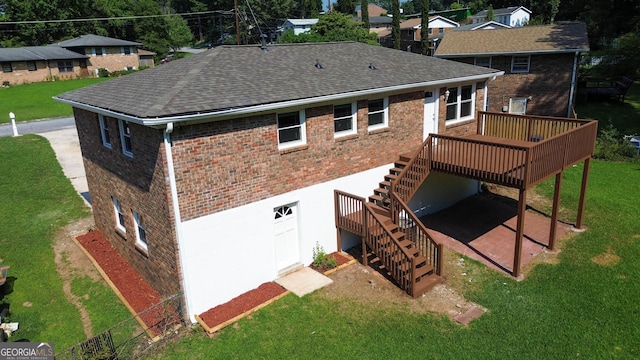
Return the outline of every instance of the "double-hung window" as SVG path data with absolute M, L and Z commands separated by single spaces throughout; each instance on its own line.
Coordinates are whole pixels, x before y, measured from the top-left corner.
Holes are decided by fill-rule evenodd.
M 347 103 L 349 104 L 334 105 L 334 136 L 339 137 L 354 134 L 356 133 L 356 108 L 355 103 Z
M 13 71 L 12 66 L 13 65 L 9 62 L 3 62 L 2 65 L 2 71 L 6 73 L 11 72 Z
M 306 139 L 305 116 L 304 110 L 280 114 L 277 115 L 278 137 L 278 143 L 279 149 L 283 149 L 302 145 L 306 144 Z
M 146 235 L 146 228 L 143 222 L 143 217 L 137 212 L 132 210 L 133 219 L 136 232 L 136 245 L 143 250 L 146 251 L 148 250 L 148 245 Z
M 106 49 L 101 47 L 93 47 L 92 50 L 92 55 L 97 56 L 101 56 L 106 55 Z
M 513 73 L 528 73 L 530 68 L 530 56 L 513 56 L 512 58 L 511 71 Z
M 368 130 L 373 130 L 381 128 L 384 128 L 388 126 L 388 98 L 381 98 L 383 99 L 368 100 Z
M 130 47 L 122 47 L 121 50 L 121 54 L 124 55 L 131 55 L 132 53 L 132 48 Z
M 132 158 L 133 156 L 132 150 L 131 135 L 129 124 L 128 122 L 121 119 L 119 119 L 119 128 L 122 152 L 124 155 Z
M 124 212 L 120 203 L 118 199 L 112 197 L 113 207 L 114 205 L 115 221 L 116 229 L 120 230 L 121 232 L 126 233 L 126 230 L 124 216 Z
M 491 57 L 489 56 L 485 56 L 487 57 L 475 57 L 474 60 L 474 65 L 479 66 L 490 68 L 491 66 Z
M 473 118 L 474 100 L 474 85 L 466 85 L 463 86 L 447 88 L 449 93 L 446 106 L 446 125 L 453 124 L 461 121 L 468 120 Z
M 99 121 L 101 138 L 103 146 L 111 150 L 112 146 L 110 138 L 110 137 L 108 124 L 105 118 L 102 114 L 99 114 L 98 117 Z
M 35 61 L 27 61 L 27 70 L 30 71 L 35 71 L 37 70 L 37 66 Z
M 67 72 L 73 72 L 73 62 L 69 60 L 66 60 L 62 61 L 57 61 L 58 70 L 60 73 Z

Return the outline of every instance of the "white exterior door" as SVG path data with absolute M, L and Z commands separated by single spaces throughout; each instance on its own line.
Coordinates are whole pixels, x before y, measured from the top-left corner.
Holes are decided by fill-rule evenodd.
M 438 133 L 437 120 L 437 98 L 435 92 L 431 90 L 426 90 L 424 97 L 424 122 L 423 141 L 432 133 Z
M 279 272 L 293 265 L 300 263 L 300 256 L 298 232 L 297 205 L 295 203 L 283 206 L 274 209 L 274 227 L 275 251 L 277 271 Z

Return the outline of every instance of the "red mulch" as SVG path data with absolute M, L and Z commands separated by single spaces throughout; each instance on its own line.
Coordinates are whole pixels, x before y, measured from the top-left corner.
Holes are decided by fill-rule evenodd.
M 163 300 L 159 293 L 155 291 L 147 281 L 143 279 L 137 271 L 124 259 L 104 236 L 99 231 L 93 230 L 76 238 L 80 244 L 91 256 L 98 264 L 103 271 L 137 314 L 147 309 Z M 160 335 L 164 318 L 164 309 L 160 306 L 146 312 L 140 316 L 143 321 L 152 332 L 156 335 Z
M 199 315 L 200 318 L 206 323 L 209 328 L 213 328 L 246 312 L 286 292 L 287 290 L 275 282 L 269 282 L 261 285 L 257 288 L 249 291 L 223 304 L 221 304 Z
M 352 259 L 345 256 L 338 252 L 334 252 L 328 255 L 332 257 L 336 260 L 337 265 L 335 266 L 338 267 L 350 261 Z M 329 270 L 331 270 L 331 268 L 317 268 L 313 266 L 313 262 L 308 266 L 315 270 L 321 273 L 323 273 Z

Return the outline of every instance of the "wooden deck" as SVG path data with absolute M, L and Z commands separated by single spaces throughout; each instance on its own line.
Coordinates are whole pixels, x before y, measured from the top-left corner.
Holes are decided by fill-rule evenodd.
M 477 133 L 466 137 L 459 137 L 435 134 L 430 135 L 419 148 L 408 158 L 399 160 L 367 202 L 363 198 L 337 191 L 335 196 L 336 212 L 336 226 L 338 230 L 338 247 L 341 248 L 340 229 L 346 230 L 365 237 L 369 236 L 371 231 L 379 232 L 378 237 L 394 238 L 398 228 L 407 229 L 402 223 L 409 221 L 419 234 L 412 238 L 409 233 L 400 230 L 403 239 L 411 240 L 413 247 L 420 248 L 423 241 L 426 245 L 420 251 L 441 276 L 441 245 L 418 220 L 413 218 L 413 210 L 406 205 L 432 171 L 479 180 L 519 189 L 518 214 L 515 230 L 516 236 L 513 268 L 513 277 L 519 276 L 527 189 L 552 176 L 556 176 L 551 224 L 556 224 L 563 171 L 581 161 L 585 162 L 576 223 L 577 228 L 581 227 L 590 160 L 594 149 L 597 130 L 597 121 L 484 112 L 477 112 Z M 389 211 L 387 220 L 381 221 L 379 228 L 369 229 L 367 219 L 372 210 L 369 201 Z M 553 249 L 556 232 L 556 226 L 550 226 L 548 248 Z M 366 245 L 373 248 L 378 244 L 372 243 Z

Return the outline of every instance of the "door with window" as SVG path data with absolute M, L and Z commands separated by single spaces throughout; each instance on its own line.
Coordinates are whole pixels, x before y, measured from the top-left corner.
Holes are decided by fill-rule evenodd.
M 280 272 L 292 266 L 300 263 L 300 254 L 298 226 L 297 205 L 296 203 L 278 207 L 274 209 L 274 227 L 275 251 L 277 271 Z
M 436 103 L 437 101 L 434 90 L 427 90 L 424 94 L 424 120 L 423 141 L 431 134 L 436 134 L 438 131 L 437 120 Z

